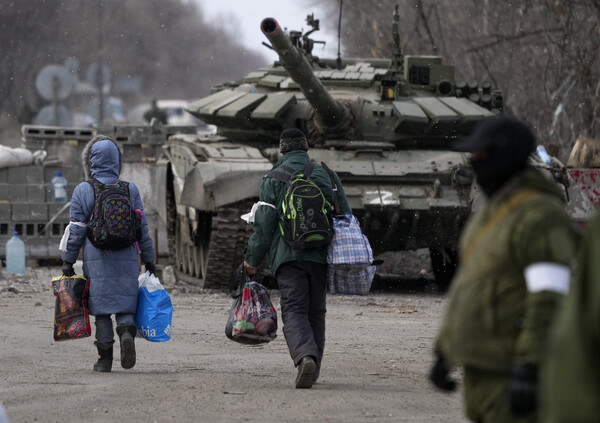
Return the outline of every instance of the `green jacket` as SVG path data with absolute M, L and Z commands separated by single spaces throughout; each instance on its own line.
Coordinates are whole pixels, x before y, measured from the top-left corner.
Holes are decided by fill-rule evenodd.
M 320 263 L 326 263 L 327 247 L 313 250 L 299 251 L 294 250 L 289 247 L 281 235 L 278 224 L 281 206 L 285 193 L 285 183 L 270 177 L 265 177 L 260 185 L 259 200 L 276 206 L 277 210 L 268 206 L 261 206 L 256 210 L 253 228 L 253 233 L 248 242 L 248 246 L 245 257 L 246 262 L 257 267 L 268 253 L 271 273 L 275 275 L 280 265 L 287 262 L 296 261 L 308 261 Z M 306 162 L 310 161 L 309 155 L 304 150 L 294 150 L 287 153 L 274 165 L 273 169 L 283 165 L 296 170 L 302 169 Z M 322 166 L 316 165 L 313 170 L 311 178 L 321 189 L 326 199 L 333 204 L 334 196 L 329 175 Z M 334 171 L 334 176 L 338 190 L 338 199 L 341 211 L 345 213 L 351 213 L 340 179 Z M 284 169 L 277 170 L 289 174 Z
M 472 216 L 461 236 L 459 247 L 459 266 L 450 288 L 447 308 L 436 344 L 436 350 L 445 357 L 450 365 L 460 364 L 489 371 L 507 372 L 514 363 L 538 365 L 546 347 L 547 331 L 563 296 L 555 292 L 543 291 L 532 294 L 528 292 L 524 275 L 525 268 L 532 264 L 547 262 L 571 266 L 576 242 L 573 224 L 564 209 L 563 195 L 555 184 L 534 168 L 528 168 L 513 177 L 486 205 Z
M 542 373 L 541 382 L 541 399 L 540 414 L 544 423 L 590 423 L 599 421 L 600 417 L 600 214 L 596 214 L 591 223 L 577 261 L 578 266 L 572 278 L 568 296 L 557 318 L 554 335 Z

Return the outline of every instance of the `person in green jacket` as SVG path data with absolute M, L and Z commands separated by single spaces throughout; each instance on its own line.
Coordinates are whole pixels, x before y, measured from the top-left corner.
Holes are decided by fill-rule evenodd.
M 541 387 L 540 422 L 549 423 L 591 423 L 600 421 L 600 241 L 600 213 L 596 213 L 591 221 L 581 248 L 577 256 L 577 266 L 572 279 L 569 293 L 555 324 L 547 359 L 542 368 L 540 383 Z
M 467 417 L 476 423 L 536 422 L 538 389 L 538 370 L 548 345 L 548 330 L 568 288 L 576 238 L 574 226 L 564 208 L 564 195 L 552 180 L 527 163 L 536 144 L 534 135 L 527 125 L 513 117 L 498 115 L 484 119 L 469 138 L 459 141 L 455 147 L 456 151 L 471 152 L 470 160 L 479 186 L 487 198 L 486 203 L 471 216 L 459 240 L 459 265 L 449 291 L 447 307 L 434 350 L 436 358 L 429 375 L 430 380 L 440 389 L 452 391 L 457 383 L 448 374 L 455 365 L 464 365 L 464 406 Z
M 327 265 L 326 256 L 328 247 L 301 251 L 292 249 L 284 240 L 279 229 L 279 215 L 285 192 L 285 183 L 272 177 L 265 177 L 261 183 L 259 198 L 262 205 L 255 212 L 253 228 L 253 235 L 249 238 L 244 264 L 245 271 L 251 275 L 255 274 L 264 256 L 268 254 L 271 273 L 276 276 L 281 298 L 281 307 L 284 335 L 292 358 L 298 369 L 295 384 L 296 388 L 310 388 L 319 377 L 325 342 L 326 287 Z M 310 159 L 307 152 L 309 145 L 303 132 L 296 129 L 285 129 L 280 136 L 280 152 L 284 155 L 272 168 L 289 175 L 285 167 L 296 171 L 302 169 Z M 330 177 L 326 170 L 320 165 L 315 165 L 310 178 L 322 191 L 324 196 L 331 204 L 335 200 Z M 343 213 L 351 213 L 339 176 L 333 172 L 340 208 Z

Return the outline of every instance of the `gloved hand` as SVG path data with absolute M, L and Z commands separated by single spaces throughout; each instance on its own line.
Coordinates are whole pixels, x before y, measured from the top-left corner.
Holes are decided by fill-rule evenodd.
M 448 377 L 449 370 L 446 365 L 443 356 L 437 355 L 436 361 L 432 367 L 429 374 L 429 378 L 434 385 L 440 389 L 446 391 L 454 391 L 456 388 L 456 382 Z
M 151 275 L 155 274 L 156 268 L 154 261 L 148 261 L 150 262 L 145 262 L 145 268 L 150 274 Z
M 258 269 L 257 267 L 251 265 L 245 261 L 244 260 L 243 266 L 246 273 L 251 276 L 255 274 L 257 274 L 256 273 Z
M 511 380 L 509 386 L 509 394 L 511 409 L 517 415 L 524 415 L 533 412 L 537 409 L 538 383 L 538 369 L 536 365 L 528 364 L 515 364 L 512 369 Z
M 65 262 L 63 262 L 62 267 L 62 272 L 63 276 L 67 276 L 68 277 L 76 275 L 73 267 L 73 263 Z

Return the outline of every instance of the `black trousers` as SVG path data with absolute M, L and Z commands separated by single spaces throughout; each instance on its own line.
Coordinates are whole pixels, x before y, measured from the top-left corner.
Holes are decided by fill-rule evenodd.
M 327 265 L 319 263 L 305 261 L 284 263 L 279 267 L 276 275 L 281 297 L 280 301 L 282 313 L 283 331 L 290 353 L 296 367 L 304 356 L 313 356 L 317 364 L 317 368 L 320 369 L 325 343 L 326 287 Z

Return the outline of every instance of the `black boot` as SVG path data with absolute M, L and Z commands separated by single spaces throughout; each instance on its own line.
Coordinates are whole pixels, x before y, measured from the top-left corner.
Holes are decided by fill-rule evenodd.
M 120 339 L 121 357 L 121 364 L 124 369 L 128 369 L 133 368 L 136 362 L 135 342 L 134 341 L 137 330 L 135 325 L 122 324 L 117 326 L 116 331 Z
M 103 372 L 110 372 L 112 368 L 113 354 L 113 345 L 114 341 L 106 344 L 100 344 L 96 341 L 94 344 L 96 345 L 98 351 L 99 357 L 98 361 L 94 364 L 93 369 L 94 371 Z

